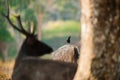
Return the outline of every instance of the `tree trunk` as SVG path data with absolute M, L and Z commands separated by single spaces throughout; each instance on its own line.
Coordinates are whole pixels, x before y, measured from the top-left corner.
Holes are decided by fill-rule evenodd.
M 94 31 L 95 35 L 94 36 L 95 49 L 94 51 L 96 56 L 93 60 L 92 63 L 91 67 L 92 66 L 91 70 L 92 72 L 92 76 L 90 76 L 90 80 L 94 80 L 92 78 L 94 77 L 95 80 L 120 80 L 120 75 L 119 77 L 120 71 L 120 44 L 120 26 L 120 0 L 94 0 L 94 22 Z
M 42 38 L 42 26 L 43 16 L 45 15 L 41 14 L 39 15 L 38 16 L 38 39 L 41 40 Z
M 81 45 L 81 55 L 79 61 L 79 65 L 78 70 L 74 79 L 75 80 L 120 80 L 120 75 L 119 77 L 120 71 L 120 44 L 120 22 L 120 0 L 81 0 L 82 14 L 82 19 L 81 17 L 82 22 L 82 26 Z M 94 31 L 94 36 L 93 34 Z M 93 57 L 94 55 L 94 59 Z
M 2 53 L 3 62 L 7 61 L 8 57 L 8 46 L 7 42 L 0 41 L 0 53 Z
M 91 72 L 90 73 L 92 58 L 93 60 L 94 55 L 93 52 L 94 54 L 93 49 L 94 49 L 93 40 L 94 34 L 93 36 L 94 31 L 93 28 L 93 24 L 92 20 L 93 22 L 92 16 L 93 18 L 93 7 L 92 0 L 81 0 L 81 8 L 82 6 L 81 15 L 82 13 L 81 17 L 82 15 L 81 20 L 81 47 L 80 56 L 78 68 L 77 72 L 75 76 L 74 80 L 87 80 Z

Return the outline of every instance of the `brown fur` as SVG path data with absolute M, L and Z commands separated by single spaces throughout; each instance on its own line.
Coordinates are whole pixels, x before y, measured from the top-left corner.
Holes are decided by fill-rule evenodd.
M 77 47 L 73 45 L 70 44 L 65 45 L 61 47 L 52 53 L 52 58 L 53 60 L 57 60 L 57 61 L 63 61 L 63 62 L 72 62 L 72 63 L 77 63 L 77 60 L 79 56 L 79 53 L 77 53 L 75 52 L 75 48 L 77 50 Z M 77 58 L 75 54 L 77 54 L 78 57 Z M 78 52 L 78 51 L 77 52 Z
M 13 75 L 14 75 L 13 78 L 13 80 L 73 80 L 73 78 L 76 72 L 77 66 L 76 64 L 61 62 L 49 60 L 45 60 L 34 58 L 25 58 L 27 59 L 23 59 L 21 63 L 15 71 Z

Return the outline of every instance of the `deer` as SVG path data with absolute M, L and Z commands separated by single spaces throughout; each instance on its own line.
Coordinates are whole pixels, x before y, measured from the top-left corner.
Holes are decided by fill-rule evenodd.
M 12 22 L 10 18 L 9 3 L 8 3 L 9 1 L 7 0 L 8 8 L 7 6 L 8 10 L 7 14 L 3 13 L 3 16 L 6 18 L 8 22 L 13 28 L 21 33 L 26 36 L 26 37 L 20 49 L 17 57 L 15 61 L 15 64 L 13 70 L 12 76 L 12 80 L 49 80 L 47 79 L 52 80 L 73 80 L 73 78 L 75 74 L 77 69 L 77 65 L 71 63 L 67 63 L 56 61 L 50 60 L 46 60 L 38 58 L 38 56 L 41 56 L 48 53 L 51 53 L 53 50 L 50 46 L 43 42 L 38 40 L 35 33 L 35 28 L 34 26 L 33 31 L 29 31 L 29 32 L 25 30 L 22 24 L 21 18 L 19 14 L 19 16 L 16 16 L 16 19 L 19 24 L 20 27 L 19 27 Z
M 19 26 L 20 26 L 20 28 L 16 25 L 13 23 L 12 24 L 12 20 L 10 18 L 10 14 L 9 5 L 7 2 L 8 6 L 8 10 L 7 14 L 2 13 L 2 15 L 6 18 L 9 23 L 14 29 L 18 31 L 24 35 L 25 35 L 26 39 L 24 40 L 20 50 L 16 59 L 15 68 L 23 58 L 28 57 L 34 57 L 32 56 L 36 57 L 44 55 L 44 54 L 52 52 L 54 50 L 52 48 L 43 42 L 38 40 L 37 37 L 37 35 L 35 33 L 35 26 L 33 26 L 33 31 L 29 31 L 31 30 L 27 31 L 25 30 L 22 24 L 20 15 L 16 16 L 15 16 Z
M 71 37 L 70 35 L 66 41 L 67 41 L 67 44 L 64 45 L 59 48 L 55 51 L 51 53 L 51 56 L 53 60 L 55 60 L 65 62 L 69 62 L 77 64 L 77 63 L 79 56 L 79 52 L 77 46 L 73 44 L 70 44 L 71 40 L 70 41 Z

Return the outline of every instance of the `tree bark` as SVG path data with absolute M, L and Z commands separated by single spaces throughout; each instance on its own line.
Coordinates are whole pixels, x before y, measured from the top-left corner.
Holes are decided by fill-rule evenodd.
M 38 39 L 41 40 L 42 38 L 42 24 L 43 18 L 43 14 L 39 14 L 41 15 L 38 15 Z
M 7 42 L 0 41 L 0 53 L 2 53 L 3 61 L 3 62 L 7 61 L 8 57 L 8 51 L 7 53 L 8 49 L 8 45 Z
M 120 0 L 81 0 L 82 14 L 82 19 L 81 17 L 82 23 L 82 31 L 81 40 L 82 38 L 81 45 L 81 55 L 79 61 L 79 65 L 78 70 L 74 79 L 75 80 L 120 80 L 120 75 L 119 77 L 120 71 L 120 44 L 120 22 Z M 94 35 L 89 35 L 92 33 Z M 88 35 L 87 37 L 86 39 L 86 35 Z M 91 32 L 91 33 L 89 32 L 90 30 Z M 85 28 L 85 32 L 84 30 Z M 90 27 L 87 27 L 88 26 Z M 90 49 L 92 50 L 89 50 Z M 92 56 L 94 57 L 91 57 Z
M 119 77 L 120 71 L 120 44 L 120 26 L 120 0 L 94 0 L 94 22 L 94 29 L 95 37 L 94 35 L 95 54 L 96 56 L 92 62 L 92 66 L 91 71 L 92 71 L 92 76 L 91 75 L 90 78 L 92 80 L 92 77 L 93 76 L 95 79 L 96 80 L 120 80 L 120 75 Z
M 94 54 L 93 54 L 94 52 L 93 51 L 94 47 L 93 42 L 94 32 L 93 28 L 93 24 L 92 20 L 93 22 L 92 16 L 93 18 L 93 7 L 92 0 L 81 0 L 81 9 L 82 7 L 81 12 L 81 17 L 82 15 L 81 20 L 81 47 L 80 56 L 78 68 L 77 72 L 75 76 L 74 80 L 87 80 L 91 72 L 90 73 L 92 58 L 93 60 Z

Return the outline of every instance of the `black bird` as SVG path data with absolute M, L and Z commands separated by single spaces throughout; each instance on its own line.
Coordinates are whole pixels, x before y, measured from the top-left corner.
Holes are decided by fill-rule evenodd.
M 69 36 L 67 40 L 67 43 L 70 43 L 70 40 L 71 36 Z

